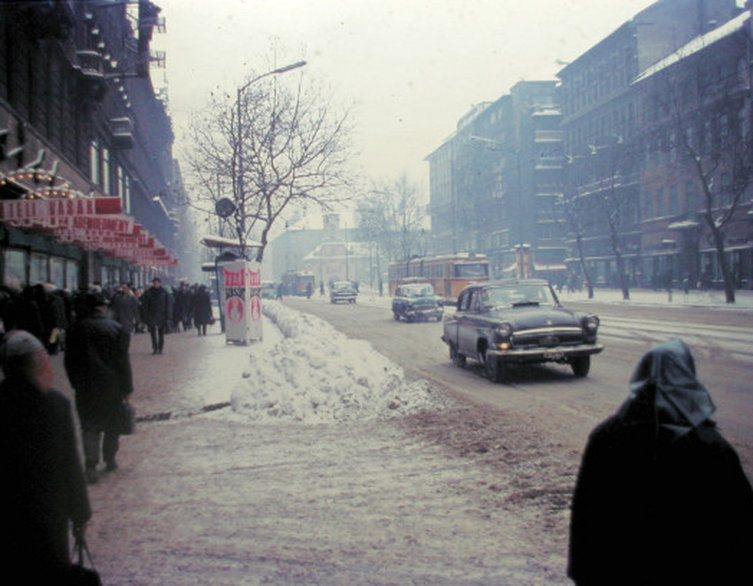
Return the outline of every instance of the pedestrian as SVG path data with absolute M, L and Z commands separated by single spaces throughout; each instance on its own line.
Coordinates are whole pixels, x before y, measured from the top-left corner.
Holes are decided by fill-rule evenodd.
M 568 575 L 579 586 L 596 584 L 623 585 L 753 584 L 753 570 L 749 560 L 753 545 L 753 491 L 733 447 L 723 438 L 711 417 L 716 409 L 706 389 L 697 379 L 694 360 L 687 346 L 677 337 L 652 347 L 640 361 L 630 381 L 631 395 L 617 412 L 591 432 L 583 457 L 572 502 Z
M 206 336 L 207 327 L 212 321 L 212 312 L 211 297 L 207 288 L 205 285 L 200 285 L 192 300 L 192 310 L 194 318 L 194 322 L 198 331 L 198 336 Z
M 93 483 L 98 480 L 97 466 L 100 459 L 100 446 L 107 472 L 117 469 L 116 455 L 119 448 L 118 417 L 122 403 L 133 392 L 132 373 L 128 350 L 128 335 L 120 324 L 108 316 L 106 298 L 100 293 L 84 293 L 76 302 L 76 319 L 68 333 L 64 358 L 64 365 L 71 384 L 76 393 L 76 405 L 81 424 L 87 481 Z
M 70 401 L 54 388 L 54 373 L 47 351 L 37 338 L 22 330 L 13 330 L 5 334 L 0 345 L 0 363 L 4 376 L 0 389 L 0 435 L 2 439 L 2 501 L 5 506 L 3 517 L 3 531 L 6 536 L 5 544 L 1 549 L 4 566 L 21 573 L 21 581 L 31 584 L 64 584 L 66 573 L 70 565 L 69 527 L 77 537 L 83 536 L 84 526 L 91 516 L 91 510 L 78 452 Z
M 178 288 L 174 293 L 173 314 L 172 320 L 176 332 L 179 332 L 182 326 L 184 331 L 187 329 L 185 326 L 187 316 L 189 312 L 188 305 L 191 301 L 188 288 L 188 284 L 185 282 L 181 282 Z
M 144 315 L 149 331 L 151 338 L 153 354 L 163 354 L 165 332 L 172 315 L 172 303 L 170 294 L 162 287 L 160 278 L 155 277 L 152 282 L 152 286 L 141 295 L 141 302 L 144 308 Z
M 140 303 L 131 289 L 128 283 L 122 283 L 116 291 L 110 304 L 113 319 L 122 325 L 124 330 L 128 334 L 129 344 L 130 346 L 130 339 L 135 329 L 139 319 Z

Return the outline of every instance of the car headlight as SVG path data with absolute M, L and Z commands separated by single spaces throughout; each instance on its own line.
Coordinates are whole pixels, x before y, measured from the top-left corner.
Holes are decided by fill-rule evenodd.
M 512 334 L 513 330 L 512 325 L 506 322 L 501 322 L 495 329 L 496 333 L 503 338 L 508 338 Z
M 583 321 L 583 326 L 585 331 L 592 334 L 596 332 L 599 326 L 599 318 L 594 315 L 590 315 L 585 317 Z

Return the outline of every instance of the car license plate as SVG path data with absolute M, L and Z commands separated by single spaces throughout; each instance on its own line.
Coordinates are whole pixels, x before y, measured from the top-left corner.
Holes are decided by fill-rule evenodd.
M 558 360 L 564 358 L 564 353 L 563 351 L 553 350 L 546 350 L 544 353 L 544 358 L 550 360 Z

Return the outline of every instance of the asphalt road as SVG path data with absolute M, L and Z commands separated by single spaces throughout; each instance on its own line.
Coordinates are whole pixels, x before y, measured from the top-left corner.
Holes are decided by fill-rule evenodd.
M 451 365 L 447 348 L 440 338 L 442 323 L 396 323 L 385 303 L 330 304 L 326 298 L 287 298 L 283 301 L 290 306 L 319 316 L 350 337 L 365 339 L 378 351 L 402 366 L 410 376 L 429 380 L 436 386 L 519 416 L 536 427 L 541 436 L 561 443 L 568 449 L 580 450 L 584 446 L 588 433 L 600 421 L 614 412 L 627 396 L 628 381 L 638 360 L 649 346 L 670 336 L 680 336 L 690 346 L 695 356 L 700 380 L 707 386 L 718 409 L 715 417 L 723 433 L 738 451 L 749 477 L 753 478 L 753 392 L 749 380 L 753 358 L 753 312 L 711 308 L 630 306 L 589 302 L 568 304 L 595 312 L 601 319 L 600 339 L 605 345 L 605 352 L 593 358 L 590 374 L 586 379 L 574 379 L 569 366 L 543 365 L 513 370 L 504 384 L 494 384 L 484 378 L 472 360 L 464 370 Z

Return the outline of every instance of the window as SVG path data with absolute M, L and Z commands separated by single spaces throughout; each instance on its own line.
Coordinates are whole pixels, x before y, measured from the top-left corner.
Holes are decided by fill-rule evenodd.
M 25 286 L 27 284 L 26 277 L 26 254 L 23 250 L 7 249 L 5 252 L 3 281 L 5 285 L 16 287 L 16 288 Z
M 44 283 L 48 282 L 48 257 L 40 254 L 32 254 L 30 259 L 29 282 L 31 284 Z
M 100 171 L 100 148 L 98 142 L 95 140 L 90 143 L 90 179 L 94 184 L 99 185 L 101 180 Z
M 665 203 L 664 201 L 665 197 L 664 193 L 664 189 L 659 189 L 656 193 L 656 216 L 661 217 L 665 215 Z
M 653 217 L 653 208 L 652 193 L 647 191 L 644 195 L 643 208 L 644 209 L 643 216 L 646 219 Z
M 110 169 L 110 158 L 109 149 L 103 148 L 101 152 L 102 156 L 102 182 L 101 186 L 105 195 L 112 195 Z
M 677 215 L 679 212 L 678 189 L 676 185 L 674 185 L 669 189 L 668 204 L 668 215 Z
M 697 204 L 696 199 L 696 194 L 695 183 L 691 181 L 686 182 L 685 199 L 685 213 L 690 214 L 695 213 Z

